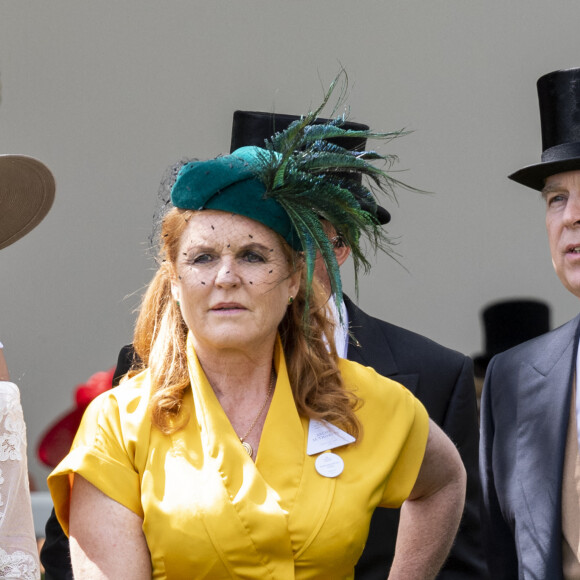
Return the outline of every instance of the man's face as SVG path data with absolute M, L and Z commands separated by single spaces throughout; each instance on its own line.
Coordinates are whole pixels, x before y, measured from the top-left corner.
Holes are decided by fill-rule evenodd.
M 576 170 L 553 175 L 547 178 L 542 194 L 546 202 L 546 225 L 553 265 L 558 277 L 566 288 L 576 296 L 580 298 L 580 170 Z
M 335 228 L 330 223 L 325 220 L 321 220 L 324 230 L 334 247 L 334 251 L 339 267 L 342 266 L 350 254 L 350 248 L 339 243 L 339 239 Z M 319 252 L 316 258 L 314 269 L 314 274 L 318 280 L 329 294 L 331 291 L 331 286 L 329 276 L 325 264 Z

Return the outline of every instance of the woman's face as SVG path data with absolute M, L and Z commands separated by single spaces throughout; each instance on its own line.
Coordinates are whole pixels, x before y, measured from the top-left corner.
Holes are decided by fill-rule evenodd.
M 181 237 L 175 268 L 176 276 L 172 281 L 173 298 L 179 301 L 183 317 L 193 336 L 196 349 L 241 349 L 256 353 L 258 348 L 272 348 L 279 324 L 285 314 L 290 296 L 295 296 L 299 288 L 300 272 L 294 271 L 283 248 L 283 242 L 271 229 L 249 218 L 221 211 L 203 210 L 192 215 Z

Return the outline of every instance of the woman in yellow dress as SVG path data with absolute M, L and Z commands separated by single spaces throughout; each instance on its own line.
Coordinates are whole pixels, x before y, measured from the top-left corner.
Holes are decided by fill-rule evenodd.
M 405 388 L 365 367 L 337 357 L 324 296 L 313 277 L 314 261 L 323 260 L 332 280 L 334 295 L 341 297 L 337 263 L 320 219 L 328 221 L 364 264 L 359 242 L 364 233 L 380 246 L 382 231 L 368 204 L 371 194 L 357 179 L 364 174 L 386 189 L 396 182 L 369 162 L 377 153 L 354 153 L 328 143 L 326 137 L 393 137 L 341 129 L 341 117 L 331 124 L 313 125 L 320 108 L 271 138 L 263 148 L 245 147 L 213 160 L 190 162 L 181 169 L 171 193 L 172 208 L 164 219 L 160 236 L 160 266 L 144 297 L 133 342 L 141 363 L 119 387 L 100 396 L 89 406 L 70 453 L 48 478 L 58 518 L 69 536 L 75 577 L 86 579 L 144 579 L 149 578 L 350 579 L 365 542 L 371 516 L 377 506 L 403 507 L 395 559 L 388 578 L 433 578 L 446 557 L 462 514 L 466 477 L 456 448 L 429 418 L 421 404 Z

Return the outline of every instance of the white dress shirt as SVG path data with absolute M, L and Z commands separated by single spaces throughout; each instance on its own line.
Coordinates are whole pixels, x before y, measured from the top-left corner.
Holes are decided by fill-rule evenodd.
M 342 316 L 342 324 L 340 321 L 339 313 L 334 296 L 331 296 L 328 302 L 328 306 L 335 324 L 334 336 L 337 353 L 339 357 L 347 359 L 348 343 L 348 313 L 344 301 L 341 301 L 340 307 Z

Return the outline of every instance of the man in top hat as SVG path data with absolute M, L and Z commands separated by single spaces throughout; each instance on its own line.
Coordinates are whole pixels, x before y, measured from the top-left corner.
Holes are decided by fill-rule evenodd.
M 352 334 L 348 337 L 345 328 L 338 324 L 335 339 L 339 353 L 346 358 L 374 368 L 379 373 L 403 384 L 424 404 L 430 416 L 446 433 L 457 446 L 465 466 L 468 479 L 466 501 L 463 520 L 448 560 L 438 576 L 439 580 L 451 580 L 487 578 L 480 542 L 479 507 L 478 447 L 479 435 L 472 361 L 468 357 L 444 347 L 424 337 L 368 315 L 345 296 L 344 301 L 343 316 Z M 355 570 L 356 580 L 384 580 L 393 559 L 400 510 L 378 508 L 373 516 L 365 550 Z M 276 131 L 283 131 L 298 116 L 236 110 L 233 123 L 231 150 L 246 145 L 264 146 L 264 140 Z M 347 260 L 350 250 L 336 241 L 335 252 L 339 266 Z M 392 217 L 385 208 L 376 206 L 377 219 L 385 226 Z M 355 145 L 338 142 L 336 144 L 362 151 L 366 144 L 365 139 Z M 348 122 L 341 126 L 348 129 L 368 129 L 367 125 Z M 319 269 L 316 273 L 323 283 L 327 277 L 326 272 Z
M 425 406 L 430 416 L 446 433 L 458 447 L 467 472 L 467 486 L 466 505 L 461 526 L 447 562 L 437 578 L 445 580 L 475 580 L 487 577 L 480 542 L 479 513 L 478 446 L 479 437 L 472 361 L 468 357 L 439 345 L 426 338 L 367 315 L 345 295 L 344 299 L 343 318 L 352 332 L 349 338 L 345 328 L 337 324 L 336 344 L 340 354 L 363 365 L 374 367 L 376 371 L 406 386 Z M 355 578 L 364 580 L 385 579 L 393 558 L 400 510 L 378 509 L 373 516 L 369 537 L 362 557 L 355 571 Z M 233 121 L 231 151 L 247 145 L 264 146 L 264 140 L 278 131 L 285 130 L 298 116 L 245 111 L 235 111 Z M 66 539 L 53 513 L 47 524 L 47 539 L 40 558 L 46 569 L 46 580 L 67 580 L 72 577 L 68 560 Z M 121 350 L 115 376 L 122 376 L 129 368 L 133 359 L 133 351 L 129 345 Z M 335 144 L 355 150 L 364 150 L 367 141 L 332 139 Z M 340 266 L 347 260 L 350 250 L 337 242 L 335 252 Z M 377 206 L 374 210 L 380 223 L 387 224 L 391 216 L 385 208 Z M 367 125 L 345 121 L 341 128 L 356 130 L 369 129 Z M 317 275 L 324 281 L 327 272 L 318 270 Z
M 494 357 L 488 367 L 481 402 L 481 425 L 480 470 L 482 485 L 482 519 L 484 542 L 490 572 L 494 579 L 547 579 L 552 580 L 580 578 L 580 461 L 578 451 L 578 423 L 580 419 L 580 403 L 577 393 L 579 316 L 562 326 Z M 539 78 L 537 85 L 539 98 L 543 148 L 541 163 L 526 167 L 509 176 L 515 181 L 542 193 L 546 203 L 546 224 L 553 265 L 562 283 L 574 296 L 580 296 L 580 68 L 553 72 Z

